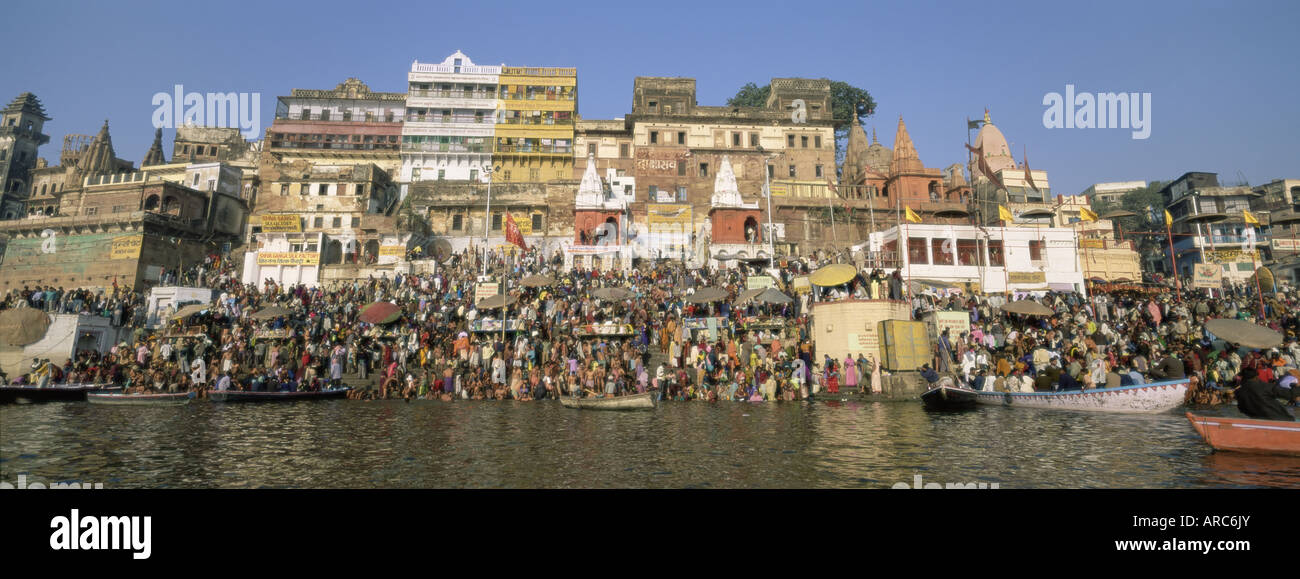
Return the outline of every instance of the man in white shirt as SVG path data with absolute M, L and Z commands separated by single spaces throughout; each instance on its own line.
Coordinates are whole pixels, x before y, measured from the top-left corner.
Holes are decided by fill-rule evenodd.
M 196 357 L 191 364 L 191 377 L 192 385 L 197 388 L 206 385 L 206 362 L 200 357 Z

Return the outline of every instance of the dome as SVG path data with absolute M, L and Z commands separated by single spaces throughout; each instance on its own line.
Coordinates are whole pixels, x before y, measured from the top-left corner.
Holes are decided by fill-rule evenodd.
M 991 121 L 986 110 L 984 123 L 977 135 L 974 146 L 978 149 L 982 147 L 984 152 L 985 158 L 991 170 L 996 171 L 1015 168 L 1016 164 L 1011 154 L 1006 138 L 1002 133 Z M 979 170 L 977 160 L 972 160 L 970 170 L 972 177 L 977 178 L 983 174 Z

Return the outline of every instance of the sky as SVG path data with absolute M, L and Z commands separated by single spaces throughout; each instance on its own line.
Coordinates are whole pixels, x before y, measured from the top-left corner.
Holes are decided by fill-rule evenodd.
M 30 2 L 0 21 L 0 34 L 11 51 L 0 63 L 0 101 L 7 103 L 23 91 L 35 92 L 45 106 L 51 140 L 39 153 L 56 164 L 64 134 L 95 134 L 108 118 L 117 156 L 139 163 L 153 139 L 154 94 L 174 91 L 260 93 L 261 132 L 271 124 L 277 98 L 294 88 L 331 89 L 348 77 L 358 77 L 376 91 L 404 92 L 411 61 L 439 62 L 458 49 L 479 64 L 577 67 L 580 115 L 591 120 L 627 115 L 635 76 L 696 77 L 698 105 L 721 105 L 748 81 L 763 85 L 773 77 L 829 78 L 867 89 L 879 106 L 864 125 L 891 147 L 901 115 L 925 166 L 939 169 L 965 160 L 966 118 L 980 119 L 986 107 L 1019 159 L 1026 155 L 1033 170 L 1048 172 L 1054 194 L 1076 194 L 1096 182 L 1171 179 L 1189 171 L 1218 172 L 1222 181 L 1261 184 L 1279 178 L 1300 178 L 1300 63 L 1294 42 L 1294 23 L 1300 20 L 1300 2 L 995 2 L 742 2 L 332 2 Z M 1134 140 L 1131 128 L 1047 128 L 1044 99 L 1050 93 L 1064 94 L 1069 83 L 1077 93 L 1150 93 L 1149 138 Z M 173 130 L 164 130 L 164 150 L 170 159 Z

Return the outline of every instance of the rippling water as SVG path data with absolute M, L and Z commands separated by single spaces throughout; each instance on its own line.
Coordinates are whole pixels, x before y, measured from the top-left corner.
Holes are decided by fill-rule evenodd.
M 900 482 L 977 483 L 998 483 L 1001 488 L 1168 488 L 1263 486 L 1300 487 L 1300 459 L 1215 453 L 1199 439 L 1181 413 L 1136 416 L 986 407 L 964 413 L 926 413 L 917 402 L 745 403 L 666 403 L 653 412 L 619 413 L 567 410 L 555 402 L 365 402 L 339 401 L 223 405 L 200 401 L 182 407 L 115 407 L 68 403 L 0 406 L 0 481 L 15 483 L 21 473 L 31 482 L 102 482 L 106 488 L 202 487 L 423 488 L 433 487 L 886 488 Z

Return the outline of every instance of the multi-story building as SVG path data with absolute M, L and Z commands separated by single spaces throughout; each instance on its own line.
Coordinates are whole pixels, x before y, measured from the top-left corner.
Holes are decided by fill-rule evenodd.
M 357 165 L 372 164 L 395 175 L 401 165 L 400 144 L 407 97 L 406 93 L 372 92 L 366 84 L 355 78 L 348 78 L 332 90 L 292 89 L 290 96 L 279 96 L 274 122 L 267 132 L 265 148 L 270 161 L 282 164 L 306 161 L 316 165 Z
M 545 68 L 504 66 L 498 80 L 500 105 L 494 129 L 493 161 L 496 172 L 491 179 L 498 182 L 540 182 L 572 179 L 574 150 L 575 114 L 577 110 L 577 74 L 575 68 Z
M 491 166 L 494 146 L 494 128 L 500 103 L 498 89 L 503 66 L 479 66 L 458 50 L 439 64 L 413 62 L 409 73 L 405 120 L 401 135 L 401 167 L 398 181 L 403 184 L 403 198 L 407 184 L 427 180 L 480 180 L 486 168 Z
M 635 161 L 633 157 L 633 141 L 631 129 L 623 117 L 610 120 L 599 120 L 577 119 L 575 127 L 572 179 L 581 179 L 585 174 L 588 156 L 593 158 L 599 175 L 608 175 L 608 171 L 612 169 L 617 177 L 631 178 L 635 172 Z
M 1087 198 L 1093 206 L 1104 204 L 1119 204 L 1126 193 L 1147 187 L 1147 181 L 1128 181 L 1124 182 L 1112 182 L 1098 183 L 1091 185 L 1079 195 Z
M 1006 138 L 991 120 L 990 114 L 986 111 L 983 124 L 976 136 L 974 149 L 982 151 L 987 168 L 999 178 L 1004 188 L 998 189 L 981 168 L 979 159 L 972 155 L 969 168 L 972 179 L 972 209 L 976 222 L 988 225 L 1002 222 L 998 206 L 1005 206 L 1016 218 L 1006 225 L 1051 227 L 1057 220 L 1047 172 L 1029 169 L 1025 165 L 1017 164 L 1011 154 Z
M 32 191 L 30 177 L 31 170 L 37 167 L 37 152 L 40 146 L 48 142 L 50 137 L 42 132 L 44 122 L 51 120 L 46 114 L 40 101 L 34 94 L 24 92 L 0 111 L 0 218 L 7 219 L 18 218 L 26 213 L 23 206 Z
M 1247 186 L 1220 186 L 1216 173 L 1189 172 L 1161 188 L 1161 194 L 1166 201 L 1166 209 L 1172 218 L 1173 247 L 1176 257 L 1177 271 L 1180 276 L 1191 276 L 1193 265 L 1199 263 L 1214 263 L 1223 266 L 1223 280 L 1233 283 L 1243 282 L 1251 276 L 1257 267 L 1270 259 L 1269 234 L 1257 226 L 1246 223 L 1244 211 L 1251 210 L 1253 201 L 1262 196 Z M 1170 263 L 1169 256 L 1165 253 L 1163 262 Z
M 1266 184 L 1257 186 L 1252 189 L 1258 196 L 1252 203 L 1252 211 L 1264 222 L 1269 224 L 1270 243 L 1272 258 L 1267 264 L 1278 276 L 1279 280 L 1285 280 L 1293 285 L 1300 285 L 1300 179 L 1276 179 Z

